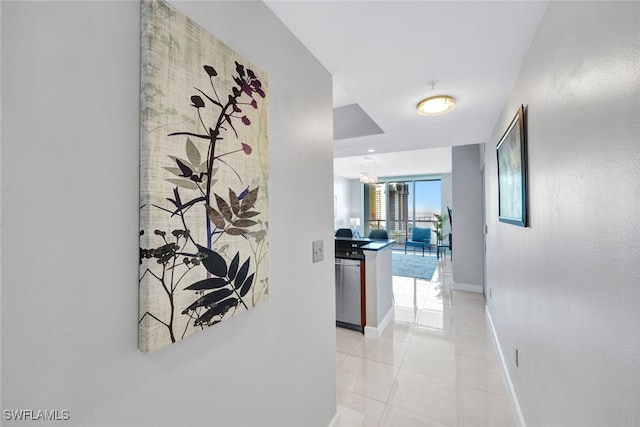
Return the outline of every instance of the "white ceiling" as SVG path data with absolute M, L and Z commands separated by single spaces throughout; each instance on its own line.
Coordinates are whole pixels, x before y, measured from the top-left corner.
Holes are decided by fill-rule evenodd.
M 334 175 L 354 179 L 359 178 L 359 173 L 370 172 L 380 177 L 412 176 L 430 174 L 439 174 L 451 172 L 452 163 L 450 146 L 437 148 L 405 151 L 390 153 L 334 158 Z M 367 157 L 371 159 L 371 165 L 366 161 Z
M 448 155 L 448 171 L 426 170 L 431 158 L 442 158 L 443 150 L 432 152 L 419 150 L 487 142 L 547 5 L 547 1 L 352 1 L 304 0 L 292 1 L 266 0 L 267 5 L 327 69 L 334 77 L 334 107 L 357 103 L 383 130 L 385 134 L 334 140 L 335 175 L 357 178 L 360 172 L 366 171 L 365 156 L 373 157 L 372 171 L 381 176 L 400 176 L 418 173 L 443 173 L 451 170 L 450 149 L 444 150 Z M 434 117 L 424 117 L 416 114 L 416 104 L 423 98 L 440 94 L 452 95 L 456 100 L 456 108 L 448 114 Z M 440 83 L 432 90 L 426 84 L 435 79 Z M 375 156 L 368 153 L 368 149 L 376 149 Z

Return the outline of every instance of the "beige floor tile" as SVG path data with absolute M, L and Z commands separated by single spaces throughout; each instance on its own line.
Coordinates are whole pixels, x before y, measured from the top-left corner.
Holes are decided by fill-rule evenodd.
M 508 398 L 504 396 L 495 395 L 495 394 L 471 388 L 465 388 L 462 392 L 463 396 L 463 408 L 464 406 L 463 418 L 465 427 L 510 427 L 515 426 L 514 418 L 511 413 Z
M 418 314 L 417 308 L 411 307 L 407 307 L 396 305 L 394 307 L 394 321 L 401 323 L 407 323 L 415 325 Z
M 439 333 L 444 333 L 448 327 L 449 316 L 443 310 L 442 305 L 437 305 L 426 301 L 419 309 L 418 316 L 416 322 L 418 327 L 433 331 Z
M 380 424 L 381 427 L 450 427 L 449 425 L 441 423 L 437 421 L 428 419 L 420 416 L 389 405 L 387 405 Z
M 336 367 L 340 367 L 339 366 L 344 360 L 348 355 L 349 354 L 340 351 L 336 351 Z
M 457 355 L 451 352 L 438 350 L 436 349 L 416 344 L 411 344 L 407 351 L 401 368 L 406 370 L 439 378 L 453 382 L 457 381 L 457 374 L 456 363 Z
M 339 425 L 342 427 L 377 426 L 381 420 L 385 407 L 384 403 L 371 399 L 344 389 L 337 388 L 337 405 L 339 416 Z
M 355 346 L 351 354 L 355 356 L 359 356 L 367 359 L 395 366 L 400 368 L 409 344 L 400 341 L 396 341 L 386 338 L 374 339 L 366 338 Z
M 463 313 L 462 314 L 459 309 L 455 314 L 456 323 L 451 326 L 451 333 L 455 335 L 473 335 L 482 336 L 491 339 L 491 331 L 484 317 L 484 313 L 480 319 L 476 316 L 469 316 Z
M 388 404 L 411 413 L 449 425 L 457 425 L 457 408 L 456 383 L 401 369 L 397 376 L 396 383 Z
M 354 349 L 356 345 L 364 339 L 364 335 L 358 332 L 343 328 L 336 328 L 336 347 L 338 351 L 349 354 Z
M 466 356 L 497 362 L 497 357 L 495 348 L 493 342 L 488 334 L 478 334 L 454 333 L 452 336 L 455 343 L 455 352 Z
M 388 402 L 399 368 L 386 364 L 350 355 L 349 354 L 337 369 L 337 386 L 344 389 L 384 403 Z
M 433 286 L 430 282 L 420 281 L 416 279 L 408 278 L 403 278 L 398 281 L 394 281 L 393 286 L 394 296 L 397 298 L 401 297 L 406 298 L 420 300 L 424 300 L 429 294 Z
M 413 309 L 419 309 L 417 310 L 428 308 L 430 302 L 426 300 L 426 297 L 419 299 L 415 299 L 409 296 L 402 297 L 395 297 L 395 306 L 404 308 Z
M 421 327 L 418 327 L 413 334 L 409 345 L 416 344 L 426 347 L 432 348 L 437 350 L 446 351 L 454 353 L 456 350 L 456 343 L 453 337 L 445 332 L 440 332 Z
M 497 362 L 492 362 L 482 359 L 473 358 L 461 355 L 458 356 L 460 373 L 459 381 L 462 385 L 504 396 L 506 396 L 506 388 L 504 383 L 500 366 Z
M 416 326 L 412 323 L 402 323 L 395 321 L 390 323 L 383 333 L 382 338 L 387 339 L 409 343 L 413 334 Z

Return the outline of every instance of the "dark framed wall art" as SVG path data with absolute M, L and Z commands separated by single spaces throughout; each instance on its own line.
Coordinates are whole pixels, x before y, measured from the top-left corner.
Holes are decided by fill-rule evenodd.
M 526 125 L 526 109 L 521 104 L 496 148 L 497 156 L 499 207 L 499 221 L 523 227 L 527 227 L 527 148 Z

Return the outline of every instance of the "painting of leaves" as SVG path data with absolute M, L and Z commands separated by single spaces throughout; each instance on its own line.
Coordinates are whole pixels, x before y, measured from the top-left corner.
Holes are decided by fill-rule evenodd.
M 251 309 L 268 298 L 268 80 L 266 74 L 164 1 L 142 0 L 141 6 L 140 211 L 139 298 L 139 348 L 145 352 L 155 351 Z

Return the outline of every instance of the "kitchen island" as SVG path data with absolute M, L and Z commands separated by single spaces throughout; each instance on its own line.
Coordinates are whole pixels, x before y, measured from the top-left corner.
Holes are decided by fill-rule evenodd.
M 361 270 L 363 274 L 361 281 L 361 293 L 362 301 L 360 305 L 362 317 L 362 325 L 365 336 L 376 339 L 381 337 L 385 329 L 393 317 L 392 259 L 392 247 L 396 240 L 376 240 L 365 238 L 336 238 L 336 259 L 356 259 L 363 260 L 364 264 Z M 337 300 L 337 307 L 342 302 Z M 340 298 L 338 292 L 335 297 Z

